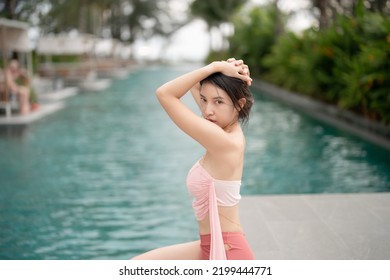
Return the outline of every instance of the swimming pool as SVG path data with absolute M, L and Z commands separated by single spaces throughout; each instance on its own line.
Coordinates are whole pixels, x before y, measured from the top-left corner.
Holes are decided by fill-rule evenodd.
M 191 200 L 185 187 L 185 178 L 189 168 L 202 154 L 202 149 L 173 125 L 157 102 L 154 92 L 158 85 L 188 70 L 184 68 L 149 67 L 135 72 L 125 80 L 114 81 L 111 87 L 105 91 L 97 93 L 83 93 L 69 99 L 64 109 L 24 128 L 0 128 L 0 259 L 127 259 L 138 253 L 157 247 L 197 239 L 196 223 L 191 207 Z M 270 101 L 255 92 L 256 104 L 245 132 L 247 136 L 247 146 L 243 187 L 243 194 L 271 194 L 377 192 L 390 191 L 390 152 L 349 134 L 307 117 L 283 105 Z M 190 97 L 185 98 L 185 102 L 197 110 Z

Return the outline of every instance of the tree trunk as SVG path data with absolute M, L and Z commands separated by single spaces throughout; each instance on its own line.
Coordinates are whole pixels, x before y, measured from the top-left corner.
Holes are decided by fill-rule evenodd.
M 4 11 L 5 11 L 6 18 L 12 19 L 13 20 L 17 20 L 17 16 L 15 12 L 17 1 L 18 0 L 6 0 L 5 3 Z
M 280 9 L 278 7 L 279 0 L 275 0 L 274 2 L 275 16 L 275 29 L 274 31 L 275 37 L 278 37 L 282 32 L 281 16 Z
M 319 20 L 319 28 L 322 30 L 328 27 L 329 23 L 329 18 L 327 13 L 329 2 L 328 4 L 328 0 L 315 0 L 314 2 L 314 6 L 318 8 L 320 13 Z

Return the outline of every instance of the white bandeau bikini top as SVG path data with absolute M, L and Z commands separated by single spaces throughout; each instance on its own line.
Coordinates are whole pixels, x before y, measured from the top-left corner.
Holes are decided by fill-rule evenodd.
M 216 198 L 218 206 L 233 206 L 240 202 L 241 196 L 240 194 L 241 180 L 230 180 L 232 181 L 214 179 L 202 166 L 198 160 L 188 173 L 187 180 L 187 187 L 189 191 L 194 197 L 194 201 L 197 206 L 195 210 L 197 215 L 198 220 L 202 220 L 204 215 L 205 215 L 208 209 L 208 201 L 204 200 L 204 196 L 208 193 L 211 181 L 213 183 L 215 190 Z M 204 208 L 205 212 L 198 208 Z M 201 212 L 197 213 L 199 211 Z

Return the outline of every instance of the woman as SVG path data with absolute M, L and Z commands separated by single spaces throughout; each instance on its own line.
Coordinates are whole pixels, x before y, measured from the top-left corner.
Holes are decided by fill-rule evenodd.
M 30 104 L 29 100 L 30 96 L 30 90 L 28 86 L 29 82 L 28 76 L 26 72 L 19 68 L 19 63 L 16 59 L 12 59 L 10 62 L 8 67 L 5 72 L 6 84 L 11 93 L 17 96 L 19 100 L 20 114 L 25 115 L 30 112 Z
M 199 225 L 200 240 L 192 242 L 160 248 L 135 257 L 134 259 L 180 259 L 189 260 L 212 259 L 254 259 L 253 254 L 245 238 L 239 219 L 239 212 L 238 203 L 241 197 L 239 193 L 243 168 L 245 140 L 239 121 L 247 121 L 253 100 L 248 88 L 251 83 L 248 66 L 244 64 L 242 60 L 236 60 L 232 58 L 227 61 L 218 61 L 183 75 L 161 86 L 156 93 L 159 101 L 170 117 L 178 127 L 202 145 L 206 150 L 205 154 L 191 169 L 187 178 L 187 187 L 194 197 L 193 205 Z M 203 118 L 199 117 L 179 100 L 184 96 L 190 89 L 201 110 Z

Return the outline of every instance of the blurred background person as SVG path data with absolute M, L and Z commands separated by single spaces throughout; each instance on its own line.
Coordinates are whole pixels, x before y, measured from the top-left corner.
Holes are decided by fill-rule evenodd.
M 26 70 L 20 68 L 18 60 L 12 59 L 9 64 L 5 71 L 6 84 L 11 95 L 15 95 L 18 99 L 19 103 L 19 111 L 21 115 L 29 114 L 30 110 L 30 104 L 29 100 L 30 96 L 30 80 Z

